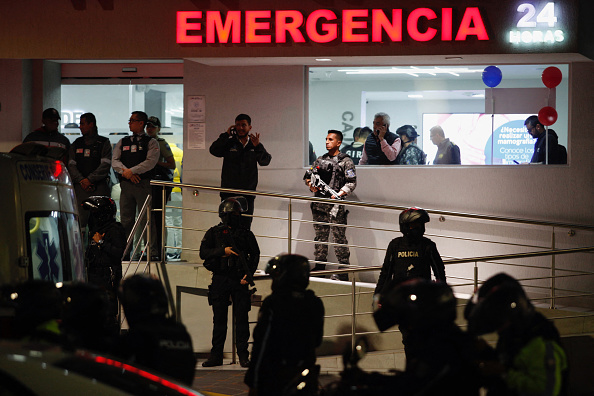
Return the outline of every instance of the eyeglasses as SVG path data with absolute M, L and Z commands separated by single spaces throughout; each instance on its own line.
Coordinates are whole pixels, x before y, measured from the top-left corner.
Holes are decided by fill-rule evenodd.
M 142 120 L 134 119 L 129 119 L 128 123 L 140 122 Z

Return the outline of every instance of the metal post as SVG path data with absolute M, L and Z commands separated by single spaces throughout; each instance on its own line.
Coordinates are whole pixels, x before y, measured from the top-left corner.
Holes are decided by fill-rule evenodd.
M 356 338 L 356 290 L 355 273 L 351 271 L 350 276 L 351 274 L 352 290 L 352 315 L 351 338 L 351 346 L 353 352 L 355 348 Z
M 232 359 L 231 364 L 236 364 L 237 363 L 236 358 L 236 329 L 235 308 L 234 304 L 231 304 L 232 308 L 232 322 L 231 320 L 232 326 Z
M 288 246 L 287 250 L 288 254 L 291 254 L 292 248 L 292 201 L 293 200 L 289 199 L 288 210 Z
M 478 289 L 478 265 L 476 261 L 474 263 L 474 292 L 476 293 Z
M 151 246 L 151 224 L 152 204 L 152 200 L 149 200 L 149 205 L 147 206 L 146 217 L 146 241 L 144 250 L 144 254 L 146 255 L 148 271 L 149 275 L 151 272 L 151 264 L 150 266 L 151 258 L 150 252 Z
M 555 309 L 555 294 L 556 282 L 555 275 L 556 265 L 555 260 L 556 256 L 554 254 L 552 255 L 551 256 L 551 298 L 550 309 Z M 555 251 L 555 229 L 553 226 L 552 235 L 552 244 L 551 249 Z
M 166 212 L 166 188 L 163 184 L 162 189 L 161 222 L 161 230 L 159 230 L 161 236 L 160 257 L 161 263 L 165 262 L 166 256 L 165 252 L 166 238 L 166 226 L 165 222 Z

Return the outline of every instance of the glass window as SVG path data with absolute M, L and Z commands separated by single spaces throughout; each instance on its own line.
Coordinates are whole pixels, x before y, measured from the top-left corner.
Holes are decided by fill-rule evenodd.
M 354 132 L 357 127 L 367 126 L 373 129 L 374 115 L 381 112 L 387 113 L 390 117 L 389 131 L 394 132 L 403 125 L 411 125 L 419 135 L 414 143 L 425 153 L 427 164 L 433 164 L 438 158 L 438 145 L 441 141 L 431 139 L 431 128 L 439 126 L 444 130 L 444 137 L 458 146 L 462 165 L 502 165 L 530 162 L 536 141 L 524 126 L 524 122 L 528 116 L 535 115 L 545 106 L 556 108 L 557 120 L 550 128 L 557 132 L 559 143 L 567 148 L 568 134 L 568 65 L 509 65 L 498 66 L 502 73 L 501 83 L 492 89 L 483 82 L 483 73 L 487 65 L 465 66 L 443 66 L 328 67 L 310 67 L 309 72 L 309 140 L 318 156 L 325 153 L 325 137 L 328 130 L 335 129 L 342 131 L 344 136 L 342 149 L 350 145 L 351 154 L 356 153 L 352 145 L 361 146 L 364 138 L 359 143 L 355 141 Z M 554 66 L 561 70 L 563 77 L 560 85 L 553 89 L 546 88 L 542 80 L 543 69 Z
M 28 236 L 29 244 L 28 254 L 31 260 L 32 278 L 46 280 L 53 282 L 60 282 L 74 280 L 84 280 L 84 262 L 82 245 L 78 220 L 74 214 L 54 211 L 50 212 L 44 212 L 28 213 L 26 217 L 29 225 L 29 232 Z

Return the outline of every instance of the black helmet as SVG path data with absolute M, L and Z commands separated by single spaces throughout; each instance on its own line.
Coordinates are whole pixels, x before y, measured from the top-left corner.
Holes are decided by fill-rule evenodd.
M 408 140 L 413 140 L 417 138 L 419 136 L 417 132 L 413 126 L 409 125 L 403 125 L 396 130 L 397 135 L 405 135 L 410 139 Z
M 456 299 L 451 289 L 446 283 L 434 282 L 420 278 L 416 278 L 395 285 L 386 292 L 381 294 L 380 299 L 381 308 L 374 312 L 374 319 L 380 331 L 384 331 L 397 324 L 419 329 L 437 327 L 443 324 L 452 323 L 456 320 Z
M 166 318 L 169 311 L 169 306 L 167 296 L 162 283 L 156 278 L 149 275 L 141 274 L 136 274 L 124 280 L 120 288 L 120 300 L 125 312 L 127 321 L 132 325 L 147 319 L 157 317 Z
M 425 231 L 425 226 L 424 224 L 430 221 L 428 213 L 423 209 L 415 207 L 410 208 L 405 210 L 400 214 L 399 218 L 399 222 L 400 230 L 405 236 L 415 238 L 421 237 Z
M 292 254 L 283 254 L 272 258 L 268 263 L 265 270 L 266 273 L 271 275 L 272 280 L 272 290 L 277 291 L 284 290 L 301 291 L 305 290 L 309 283 L 310 267 L 308 259 L 304 256 Z
M 488 279 L 479 289 L 468 302 L 464 315 L 468 322 L 468 331 L 473 334 L 480 335 L 494 332 L 501 328 L 505 323 L 510 322 L 520 324 L 529 321 L 525 320 L 530 317 L 534 312 L 534 307 L 526 295 L 522 287 L 518 281 L 512 277 L 504 273 L 500 273 Z
M 89 230 L 95 230 L 105 225 L 115 221 L 117 210 L 116 202 L 111 198 L 106 196 L 91 196 L 82 203 L 83 208 L 90 211 L 89 220 Z
M 247 202 L 245 198 L 241 196 L 233 197 L 227 198 L 220 203 L 219 208 L 219 216 L 224 224 L 230 226 L 236 226 L 240 224 L 239 218 L 240 218 L 242 212 L 245 212 L 247 207 Z

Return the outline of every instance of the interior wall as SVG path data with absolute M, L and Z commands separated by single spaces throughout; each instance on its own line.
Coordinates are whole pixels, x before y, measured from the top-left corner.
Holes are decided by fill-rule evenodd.
M 23 69 L 21 60 L 0 60 L 0 124 L 3 125 L 0 142 L 0 152 L 10 151 L 15 145 L 21 142 L 22 138 L 22 101 L 23 94 L 22 89 Z
M 570 162 L 569 166 L 414 167 L 357 167 L 358 185 L 353 199 L 406 206 L 415 205 L 431 209 L 582 224 L 594 224 L 593 192 L 593 161 L 594 139 L 590 139 L 590 126 L 594 120 L 592 93 L 588 89 L 594 82 L 594 63 L 573 64 L 570 79 Z M 302 149 L 304 145 L 306 93 L 303 67 L 290 66 L 260 67 L 210 67 L 186 60 L 184 73 L 185 95 L 206 95 L 206 149 L 190 149 L 187 141 L 184 162 L 184 182 L 210 186 L 219 186 L 222 160 L 209 155 L 208 147 L 234 120 L 235 114 L 246 113 L 252 116 L 253 132 L 261 132 L 261 141 L 273 157 L 270 166 L 261 168 L 258 190 L 310 195 L 302 180 L 304 171 Z M 205 216 L 184 215 L 184 226 L 204 230 L 218 222 L 216 212 L 219 201 L 216 195 L 204 193 L 195 196 L 186 190 L 183 205 L 212 212 Z M 255 203 L 256 215 L 279 216 L 285 214 L 286 206 L 259 197 Z M 261 239 L 262 253 L 275 254 L 287 249 L 283 242 Z M 256 219 L 253 229 L 256 234 L 272 234 L 284 232 L 283 224 L 272 230 Z M 296 225 L 292 233 L 299 238 L 314 239 L 310 224 Z M 183 245 L 198 249 L 202 234 L 185 232 Z M 352 211 L 348 223 L 371 223 L 372 219 L 367 213 Z M 386 219 L 379 215 L 373 225 L 388 225 L 394 229 L 395 218 Z M 375 236 L 371 235 L 356 242 L 361 245 L 376 246 Z M 294 215 L 298 218 L 312 219 L 308 209 L 304 204 L 300 211 Z M 312 257 L 310 245 L 300 245 L 296 250 Z M 189 260 L 197 258 L 197 252 L 187 252 Z

